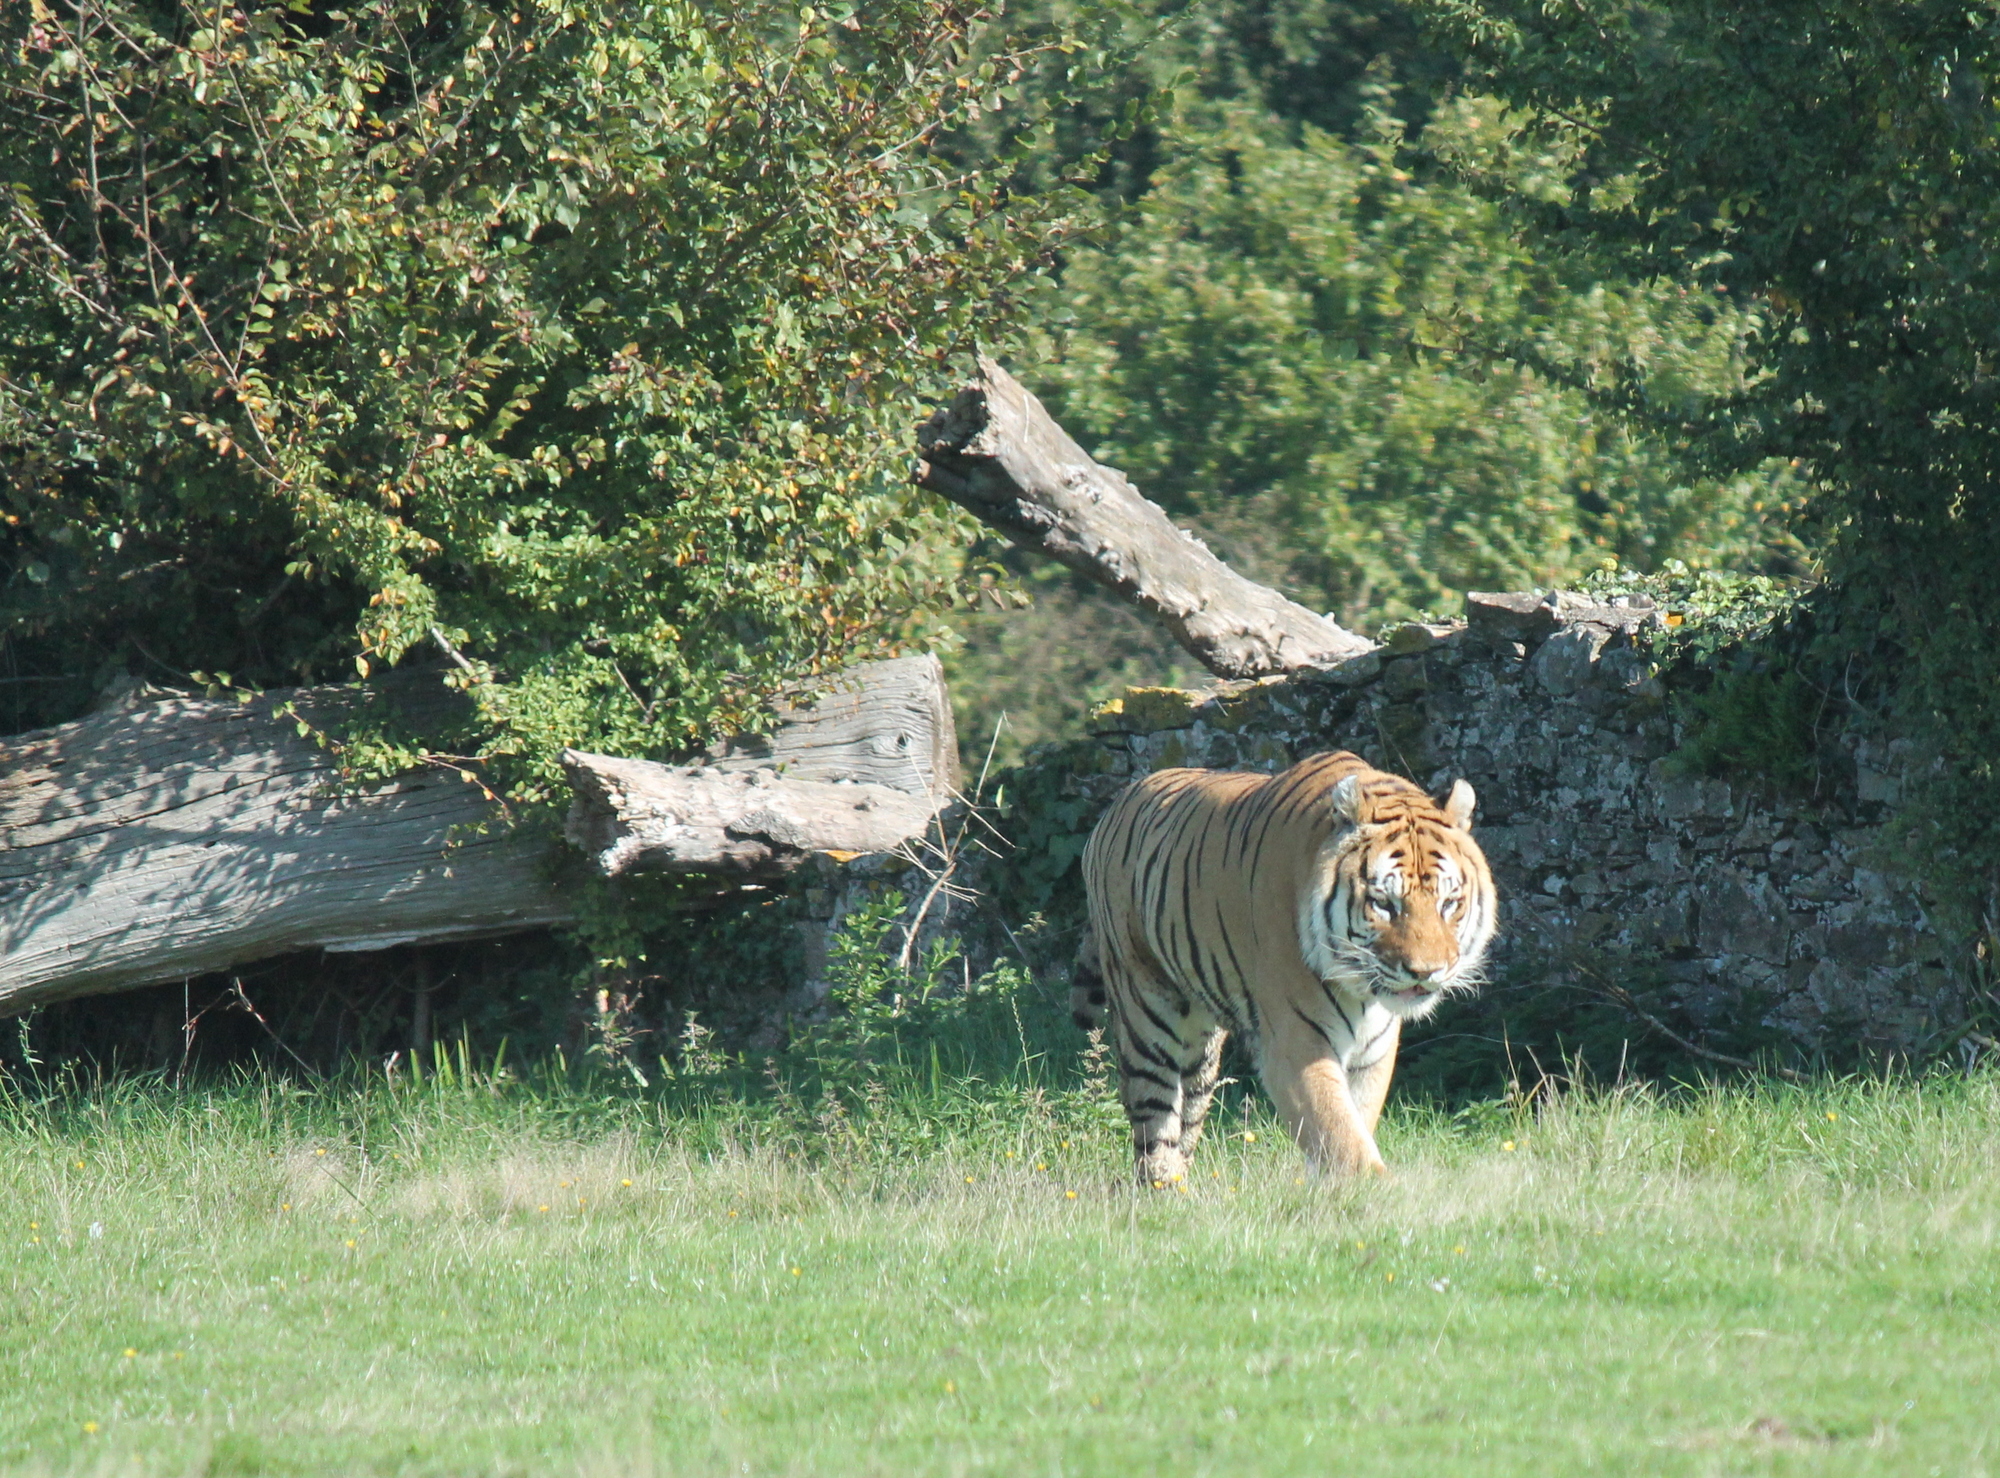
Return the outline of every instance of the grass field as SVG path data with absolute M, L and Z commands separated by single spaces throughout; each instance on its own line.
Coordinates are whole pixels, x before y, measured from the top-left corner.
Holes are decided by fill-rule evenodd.
M 290 1086 L 264 1078 L 178 1092 L 156 1079 L 13 1093 L 0 1107 L 0 1469 L 14 1473 L 1114 1473 L 1983 1473 L 1993 1467 L 2000 1370 L 2000 1076 L 1660 1094 L 1638 1090 L 1391 1118 L 1383 1138 L 1396 1178 L 1359 1188 L 1314 1183 L 1253 1103 L 1220 1125 L 1185 1192 L 1138 1194 L 1124 1185 L 1120 1134 L 1094 1096 L 1018 1082 L 905 1081 L 849 1108 L 794 1102 L 788 1119 L 737 1095 L 610 1090 L 580 1077 L 508 1082 L 463 1072 L 417 1085 Z

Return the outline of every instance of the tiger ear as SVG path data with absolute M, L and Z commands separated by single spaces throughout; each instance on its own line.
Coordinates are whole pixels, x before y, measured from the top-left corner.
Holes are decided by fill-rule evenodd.
M 1361 820 L 1362 786 L 1361 778 L 1358 774 L 1350 774 L 1339 781 L 1329 792 L 1329 801 L 1334 813 L 1349 823 L 1359 824 Z
M 1476 795 L 1472 786 L 1464 778 L 1455 781 L 1442 807 L 1445 818 L 1452 827 L 1464 831 L 1469 831 L 1476 804 Z

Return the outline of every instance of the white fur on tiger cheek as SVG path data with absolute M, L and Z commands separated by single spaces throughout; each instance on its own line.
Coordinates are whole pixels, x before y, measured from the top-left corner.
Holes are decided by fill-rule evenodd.
M 1321 980 L 1342 984 L 1359 996 L 1367 997 L 1369 967 L 1352 953 L 1367 946 L 1340 934 L 1331 919 L 1352 912 L 1357 905 L 1341 882 L 1338 864 L 1339 847 L 1336 840 L 1323 847 L 1315 871 L 1315 883 L 1300 898 L 1297 909 L 1297 936 L 1306 966 Z
M 1459 947 L 1459 958 L 1445 986 L 1445 990 L 1473 987 L 1481 983 L 1486 952 L 1496 931 L 1497 922 L 1493 912 L 1493 896 L 1490 890 L 1482 897 L 1471 879 L 1465 876 L 1454 859 L 1447 857 L 1440 864 L 1440 894 L 1446 896 L 1456 896 L 1460 906 L 1458 917 L 1451 922 Z M 1449 894 L 1446 883 L 1456 883 L 1456 895 Z

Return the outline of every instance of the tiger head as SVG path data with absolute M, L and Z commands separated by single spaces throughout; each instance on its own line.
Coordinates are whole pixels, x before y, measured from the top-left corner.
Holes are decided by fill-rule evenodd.
M 1307 963 L 1322 979 L 1372 999 L 1399 1016 L 1422 1018 L 1448 993 L 1475 987 L 1495 928 L 1494 887 L 1484 857 L 1469 832 L 1476 799 L 1472 786 L 1460 778 L 1440 804 L 1408 782 L 1378 773 L 1346 775 L 1327 794 L 1336 825 L 1321 849 L 1307 896 L 1301 903 L 1300 937 Z

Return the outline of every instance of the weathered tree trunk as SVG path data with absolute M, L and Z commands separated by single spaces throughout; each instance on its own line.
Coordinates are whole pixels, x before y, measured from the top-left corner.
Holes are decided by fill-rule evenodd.
M 957 739 L 942 665 L 935 656 L 925 655 L 860 664 L 805 685 L 802 695 L 773 705 L 777 726 L 766 734 L 741 736 L 713 749 L 711 765 L 734 772 L 770 768 L 791 779 L 832 783 L 865 783 L 921 796 L 954 789 L 959 781 Z
M 783 874 L 813 852 L 853 854 L 890 850 L 921 832 L 954 792 L 957 778 L 956 739 L 941 667 L 933 656 L 866 664 L 817 694 L 814 702 L 779 707 L 780 728 L 721 748 L 707 766 L 675 768 L 566 750 L 563 760 L 575 793 L 565 831 L 607 877 L 642 869 L 727 872 L 761 876 Z
M 424 684 L 396 680 L 370 692 L 336 689 L 272 693 L 249 703 L 174 698 L 0 741 L 0 1015 L 50 1001 L 192 976 L 299 949 L 362 950 L 496 934 L 565 920 L 570 911 L 549 880 L 550 842 L 508 830 L 482 792 L 449 769 L 429 769 L 357 793 L 340 793 L 333 757 L 276 711 L 288 702 L 317 727 L 337 723 L 361 703 L 423 719 L 452 697 L 432 678 Z
M 340 788 L 334 759 L 280 709 L 329 730 L 366 706 L 420 729 L 462 699 L 428 674 L 399 674 L 371 689 L 321 689 L 269 694 L 248 703 L 175 698 L 0 741 L 0 1016 L 50 1001 L 173 980 L 310 948 L 344 952 L 488 936 L 567 921 L 573 908 L 555 879 L 564 850 L 545 834 L 510 827 L 480 787 L 444 766 L 354 791 Z M 611 872 L 648 866 L 700 871 L 780 872 L 812 851 L 859 852 L 888 848 L 923 829 L 955 778 L 955 742 L 936 659 L 922 658 L 862 666 L 827 680 L 819 699 L 782 707 L 776 733 L 728 746 L 703 765 L 685 768 L 576 755 L 582 813 L 589 793 L 639 796 L 636 826 Z M 705 850 L 660 835 L 660 794 L 678 794 L 689 817 L 706 796 L 716 844 Z M 594 854 L 621 846 L 620 821 L 607 799 Z M 723 810 L 739 791 L 750 803 Z
M 576 793 L 565 835 L 586 852 L 606 877 L 636 870 L 720 872 L 762 877 L 782 875 L 816 851 L 842 857 L 892 849 L 924 830 L 943 800 L 866 784 L 831 784 L 783 778 L 767 768 L 744 773 L 715 768 L 676 768 L 567 750 L 563 763 Z
M 1121 473 L 1095 462 L 1050 417 L 1039 401 L 995 362 L 982 356 L 979 377 L 919 430 L 919 484 L 952 500 L 1026 549 L 1048 554 L 1160 618 L 1183 646 L 1218 677 L 1245 678 L 1338 662 L 1372 649 L 1374 644 L 1230 569 L 1197 539 L 1178 528 Z

